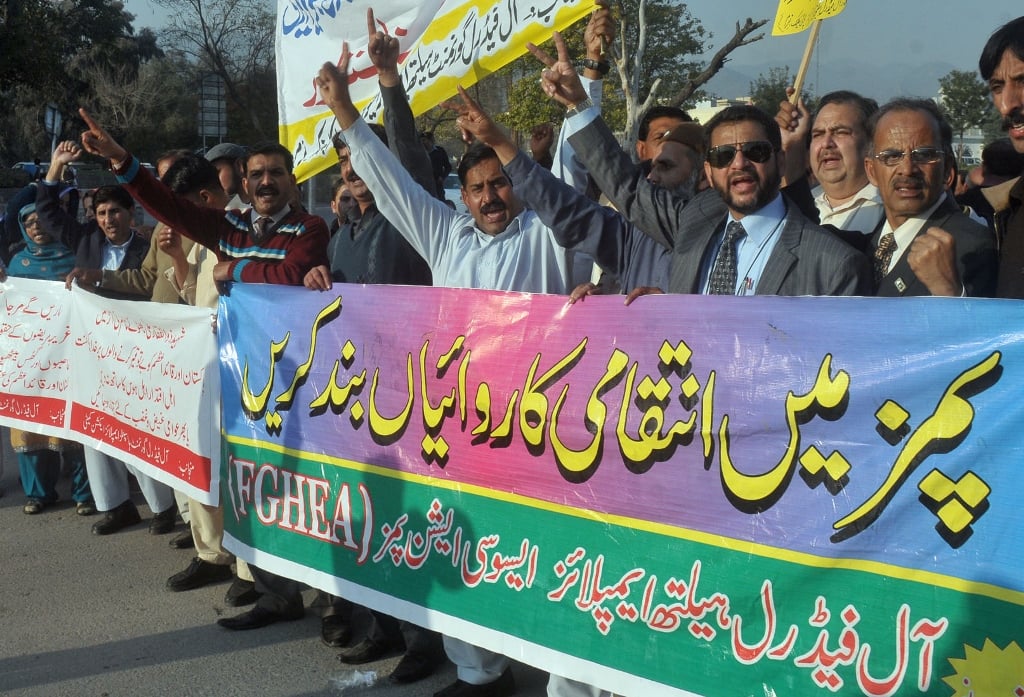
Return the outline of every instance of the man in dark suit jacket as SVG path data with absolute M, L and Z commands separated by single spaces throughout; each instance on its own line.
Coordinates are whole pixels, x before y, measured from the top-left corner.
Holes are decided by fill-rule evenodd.
M 875 263 L 877 296 L 918 296 L 922 295 L 990 297 L 994 295 L 997 276 L 997 255 L 994 235 L 990 229 L 973 221 L 961 212 L 948 192 L 956 173 L 952 147 L 952 130 L 932 100 L 897 99 L 883 106 L 867 121 L 874 152 L 864 160 L 869 180 L 879 188 L 886 215 L 873 234 L 870 247 Z
M 644 181 L 600 118 L 591 121 L 569 139 L 599 187 L 625 216 L 644 232 L 673 251 L 668 291 L 675 293 L 708 293 L 710 277 L 723 242 L 727 222 L 759 219 L 772 222 L 757 235 L 751 234 L 737 242 L 738 270 L 734 292 L 741 295 L 870 295 L 871 285 L 867 259 L 811 222 L 778 191 L 783 160 L 778 124 L 768 115 L 752 106 L 729 107 L 705 124 L 705 142 L 709 154 L 704 169 L 714 188 L 689 201 Z M 580 110 L 569 118 L 586 118 L 586 110 Z

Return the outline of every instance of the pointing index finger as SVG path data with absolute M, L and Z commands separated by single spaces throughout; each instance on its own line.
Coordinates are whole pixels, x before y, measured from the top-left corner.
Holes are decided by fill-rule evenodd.
M 79 108 L 79 114 L 90 130 L 97 133 L 102 130 L 100 126 L 93 120 L 87 111 L 83 108 Z
M 367 25 L 368 37 L 372 38 L 377 32 L 377 26 L 375 20 L 375 16 L 372 7 L 367 9 Z

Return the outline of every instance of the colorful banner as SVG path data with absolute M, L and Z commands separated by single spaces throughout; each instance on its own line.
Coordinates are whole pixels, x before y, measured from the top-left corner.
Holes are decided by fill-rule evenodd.
M 382 108 L 375 70 L 367 55 L 366 10 L 372 7 L 380 28 L 400 40 L 400 71 L 415 114 L 420 114 L 457 94 L 457 85 L 468 87 L 526 52 L 526 42 L 541 43 L 551 38 L 552 31 L 564 29 L 589 13 L 595 7 L 590 0 L 556 0 L 543 4 L 525 0 L 502 0 L 498 3 L 451 0 L 373 2 L 369 0 L 311 3 L 300 0 L 278 0 L 276 44 L 280 140 L 295 155 L 295 174 L 301 182 L 337 162 L 331 140 L 338 127 L 332 113 L 324 105 L 314 80 L 323 63 L 339 61 L 343 41 L 347 41 L 352 52 L 350 89 L 354 102 L 369 122 L 380 121 Z
M 108 300 L 74 287 L 70 293 L 63 283 L 10 278 L 0 286 L 0 424 L 81 442 L 142 468 L 147 474 L 207 504 L 217 504 L 220 447 L 219 412 L 220 387 L 216 345 L 210 310 L 170 304 Z
M 777 36 L 799 33 L 809 28 L 814 21 L 834 17 L 844 10 L 846 5 L 846 0 L 779 0 L 779 5 L 773 25 L 772 35 Z
M 891 695 L 1010 694 L 1024 683 L 1024 552 L 1016 537 L 1024 407 L 1017 394 L 1024 378 L 1024 346 L 1017 340 L 1024 304 L 997 300 L 651 296 L 625 308 L 620 297 L 594 297 L 570 307 L 562 297 L 435 288 L 340 286 L 329 292 L 237 285 L 219 312 L 224 391 L 226 545 L 243 558 L 285 575 L 563 675 L 628 695 L 824 694 Z

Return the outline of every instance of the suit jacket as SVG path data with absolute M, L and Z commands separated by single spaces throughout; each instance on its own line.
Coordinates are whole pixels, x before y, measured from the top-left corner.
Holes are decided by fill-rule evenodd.
M 700 293 L 702 263 L 727 220 L 727 206 L 716 191 L 705 191 L 689 201 L 643 179 L 602 120 L 597 119 L 569 138 L 572 145 L 601 190 L 636 227 L 672 251 L 669 293 Z M 781 233 L 754 291 L 759 295 L 870 295 L 872 282 L 870 264 L 865 256 L 810 221 L 787 199 L 787 213 Z
M 81 239 L 76 254 L 76 266 L 83 268 L 94 269 L 102 268 L 106 238 L 102 231 L 97 228 L 94 232 Z M 150 242 L 137 233 L 134 233 L 118 271 L 140 268 L 149 250 Z M 101 286 L 96 289 L 96 293 L 102 296 L 116 299 L 139 300 L 149 300 L 149 297 L 130 291 L 108 289 Z
M 991 229 L 977 223 L 962 213 L 952 198 L 948 197 L 925 222 L 918 235 L 924 234 L 927 229 L 934 226 L 942 228 L 953 236 L 956 244 L 957 269 L 967 297 L 995 297 L 998 266 L 995 236 Z M 877 288 L 876 295 L 886 297 L 915 296 L 928 296 L 932 294 L 910 268 L 906 251 L 892 266 Z M 884 219 L 871 236 L 871 254 L 877 248 L 885 223 Z

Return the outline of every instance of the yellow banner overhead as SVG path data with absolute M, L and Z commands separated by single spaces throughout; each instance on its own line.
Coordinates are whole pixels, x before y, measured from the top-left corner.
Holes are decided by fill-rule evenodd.
M 846 0 L 780 0 L 779 5 L 773 26 L 772 35 L 779 36 L 799 33 L 809 28 L 812 22 L 833 17 L 839 14 L 846 7 Z
M 276 44 L 280 141 L 294 153 L 295 174 L 300 182 L 336 163 L 331 139 L 338 128 L 333 115 L 321 99 L 314 79 L 323 62 L 338 60 L 343 42 L 347 42 L 353 54 L 349 87 L 352 99 L 368 122 L 380 121 L 382 107 L 375 70 L 365 50 L 367 45 L 366 10 L 373 5 L 378 27 L 400 41 L 400 72 L 414 112 L 419 115 L 456 94 L 458 84 L 467 87 L 525 53 L 526 42 L 541 43 L 590 13 L 595 7 L 592 0 L 554 0 L 542 3 L 524 0 L 333 0 L 278 0 Z

